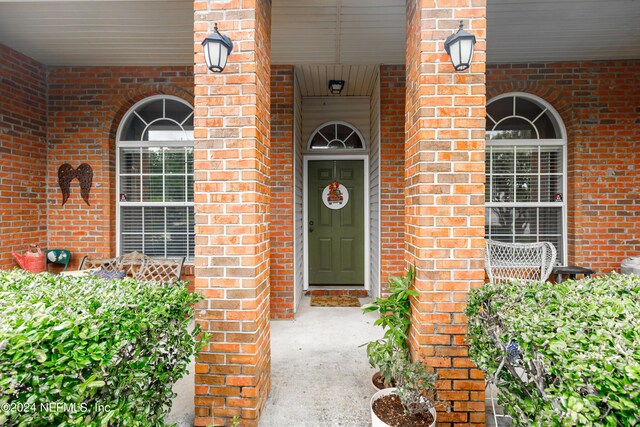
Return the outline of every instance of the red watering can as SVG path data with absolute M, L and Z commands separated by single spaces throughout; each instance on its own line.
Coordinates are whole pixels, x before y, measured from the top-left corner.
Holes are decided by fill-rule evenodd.
M 36 245 L 32 244 L 26 252 L 22 255 L 16 252 L 12 252 L 12 255 L 21 268 L 32 273 L 38 273 L 46 271 L 46 260 L 44 252 Z

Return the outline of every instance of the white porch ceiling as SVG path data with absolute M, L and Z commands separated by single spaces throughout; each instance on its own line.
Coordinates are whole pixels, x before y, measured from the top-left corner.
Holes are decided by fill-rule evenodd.
M 193 0 L 0 0 L 0 42 L 49 65 L 87 66 L 104 65 L 189 65 L 193 63 Z M 640 0 L 488 0 L 488 59 L 489 63 L 640 58 Z M 273 0 L 272 59 L 274 64 L 316 65 L 323 64 L 358 64 L 403 63 L 405 48 L 405 0 Z
M 328 80 L 345 80 L 345 86 L 341 94 L 343 96 L 370 96 L 373 92 L 379 69 L 379 65 L 343 65 L 336 64 L 332 65 L 304 65 L 295 67 L 295 73 L 302 97 L 311 97 L 332 96 L 328 88 Z
M 489 0 L 487 11 L 488 28 L 487 33 L 487 58 L 490 63 L 573 61 L 578 60 L 640 59 L 640 0 Z
M 274 0 L 272 4 L 272 62 L 280 64 L 363 64 L 384 63 L 393 64 L 404 63 L 405 51 L 405 27 L 406 13 L 405 0 Z
M 51 1 L 0 0 L 0 42 L 33 58 L 48 65 L 57 66 L 148 65 L 178 65 L 193 64 L 193 0 L 187 0 L 106 0 Z

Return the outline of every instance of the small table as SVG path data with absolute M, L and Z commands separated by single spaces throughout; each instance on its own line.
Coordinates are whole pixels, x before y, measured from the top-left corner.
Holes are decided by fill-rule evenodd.
M 563 276 L 568 275 L 570 279 L 575 280 L 577 275 L 581 274 L 586 277 L 590 277 L 595 271 L 588 268 L 576 266 L 566 266 L 564 267 L 553 267 L 552 273 L 557 275 L 557 282 L 559 283 L 564 281 Z

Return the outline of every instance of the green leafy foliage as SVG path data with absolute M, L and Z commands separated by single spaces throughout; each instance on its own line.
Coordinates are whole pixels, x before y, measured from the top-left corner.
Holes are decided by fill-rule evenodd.
M 411 322 L 410 317 L 411 311 L 409 297 L 420 295 L 412 287 L 414 283 L 415 269 L 411 266 L 405 276 L 389 278 L 389 288 L 390 294 L 384 298 L 378 298 L 373 302 L 362 306 L 364 313 L 379 311 L 380 317 L 374 322 L 374 326 L 382 326 L 385 335 L 381 339 L 367 343 L 367 353 L 371 366 L 377 368 L 384 377 L 387 384 L 391 384 L 393 359 L 397 353 L 408 360 L 408 350 L 407 337 Z
M 640 275 L 613 275 L 607 277 L 564 282 L 559 284 L 545 283 L 522 284 L 518 282 L 507 284 L 488 284 L 470 294 L 467 309 L 469 324 L 468 340 L 471 360 L 486 373 L 487 378 L 496 382 L 500 391 L 499 399 L 513 419 L 513 426 L 632 426 L 640 424 Z
M 0 425 L 15 426 L 162 426 L 171 405 L 173 383 L 186 373 L 189 360 L 207 340 L 195 341 L 201 329 L 188 332 L 188 324 L 193 315 L 193 304 L 200 299 L 199 295 L 189 293 L 184 286 L 143 283 L 131 279 L 111 281 L 90 277 L 67 277 L 44 274 L 34 275 L 18 270 L 0 273 Z
M 407 415 L 415 415 L 428 412 L 429 410 L 438 406 L 442 406 L 448 408 L 446 403 L 438 401 L 436 394 L 435 382 L 437 381 L 438 377 L 433 368 L 427 367 L 420 361 L 412 362 L 402 357 L 395 357 L 393 363 L 392 374 L 396 384 L 396 393 L 400 399 L 405 409 Z

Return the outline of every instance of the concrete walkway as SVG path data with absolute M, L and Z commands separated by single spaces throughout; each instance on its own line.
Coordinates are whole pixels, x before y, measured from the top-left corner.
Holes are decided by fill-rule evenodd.
M 381 337 L 382 333 L 379 327 L 374 327 L 373 323 L 377 317 L 376 313 L 363 314 L 360 308 L 310 307 L 310 297 L 303 297 L 294 321 L 271 321 L 272 354 L 271 392 L 261 417 L 260 427 L 279 427 L 286 426 L 307 427 L 346 426 L 351 427 L 370 426 L 369 401 L 374 392 L 370 379 L 374 371 L 368 364 L 365 347 L 359 345 Z
M 271 392 L 261 416 L 260 427 L 328 427 L 339 426 L 350 427 L 371 426 L 369 401 L 374 392 L 370 379 L 374 371 L 368 364 L 365 348 L 359 346 L 381 336 L 381 328 L 372 326 L 378 314 L 374 313 L 362 314 L 361 308 L 310 307 L 310 297 L 303 297 L 294 321 L 271 321 L 272 357 Z M 166 419 L 167 424 L 176 423 L 178 427 L 192 427 L 194 418 L 194 361 L 189 366 L 190 373 L 176 383 L 173 388 L 178 396 L 174 399 L 171 412 Z M 494 422 L 490 408 L 489 394 L 487 392 L 487 427 L 502 427 L 510 424 L 507 418 L 498 418 L 498 426 Z

